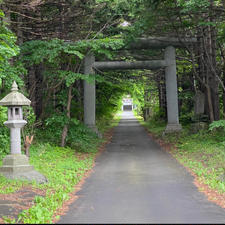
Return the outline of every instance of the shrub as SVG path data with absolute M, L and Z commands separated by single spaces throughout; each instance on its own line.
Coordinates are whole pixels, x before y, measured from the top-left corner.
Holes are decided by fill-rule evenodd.
M 9 135 L 9 130 L 5 125 L 4 127 L 4 123 L 7 119 L 7 108 L 5 107 L 0 107 L 0 144 L 1 142 L 0 147 L 0 158 L 2 158 L 7 154 L 10 152 Z
M 211 131 L 217 129 L 224 129 L 225 132 L 225 120 L 219 120 L 217 121 L 212 122 L 209 126 L 209 130 Z

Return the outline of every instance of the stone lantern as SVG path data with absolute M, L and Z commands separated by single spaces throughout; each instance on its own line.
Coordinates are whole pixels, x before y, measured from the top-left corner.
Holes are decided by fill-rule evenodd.
M 29 106 L 32 102 L 22 94 L 18 92 L 18 86 L 14 80 L 12 87 L 11 92 L 0 101 L 0 105 L 8 107 L 8 120 L 4 123 L 10 130 L 10 155 L 7 155 L 3 160 L 3 165 L 0 169 L 0 174 L 8 178 L 13 179 L 35 180 L 40 183 L 46 182 L 47 180 L 43 175 L 38 172 L 34 170 L 33 166 L 29 165 L 29 160 L 27 156 L 21 154 L 21 130 L 27 123 L 23 118 L 22 106 Z

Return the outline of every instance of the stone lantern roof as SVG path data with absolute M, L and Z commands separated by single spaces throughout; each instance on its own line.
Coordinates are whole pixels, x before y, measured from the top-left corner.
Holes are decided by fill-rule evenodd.
M 15 81 L 14 81 L 12 85 L 11 92 L 7 95 L 1 100 L 0 101 L 0 105 L 5 106 L 29 106 L 31 103 L 31 101 L 22 94 L 18 92 L 18 87 Z

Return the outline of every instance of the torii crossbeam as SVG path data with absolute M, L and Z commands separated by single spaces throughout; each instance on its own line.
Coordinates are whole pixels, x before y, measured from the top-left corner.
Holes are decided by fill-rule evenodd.
M 164 60 L 140 61 L 129 62 L 121 61 L 95 62 L 95 59 L 93 55 L 88 55 L 85 57 L 84 70 L 85 74 L 95 74 L 95 69 L 103 71 L 112 70 L 123 70 L 142 69 L 146 69 L 153 70 L 161 68 L 165 68 L 166 91 L 167 105 L 167 126 L 165 132 L 169 132 L 180 131 L 182 128 L 179 122 L 178 101 L 177 87 L 176 64 L 176 60 L 175 47 L 179 48 L 183 48 L 186 46 L 192 45 L 197 43 L 196 38 L 188 38 L 184 39 L 160 37 L 155 38 L 151 37 L 152 38 L 142 38 L 130 44 L 127 48 L 137 49 L 160 48 L 165 48 L 164 56 Z M 84 80 L 84 123 L 96 131 L 97 131 L 95 123 L 95 103 L 96 99 L 95 92 L 95 83 L 90 84 Z

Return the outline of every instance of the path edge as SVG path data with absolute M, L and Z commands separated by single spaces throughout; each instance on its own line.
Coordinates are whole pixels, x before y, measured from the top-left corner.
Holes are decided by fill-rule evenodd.
M 220 193 L 216 190 L 209 187 L 209 185 L 202 182 L 194 171 L 190 168 L 186 166 L 178 160 L 173 152 L 174 149 L 176 149 L 178 148 L 174 145 L 176 144 L 168 143 L 170 144 L 167 143 L 159 137 L 156 137 L 156 135 L 150 132 L 147 127 L 140 123 L 139 119 L 138 121 L 143 128 L 144 126 L 144 128 L 147 133 L 161 148 L 172 156 L 179 164 L 183 166 L 188 173 L 193 176 L 193 184 L 197 187 L 198 191 L 204 194 L 210 202 L 212 202 L 224 209 L 225 209 L 225 194 L 222 194 Z

